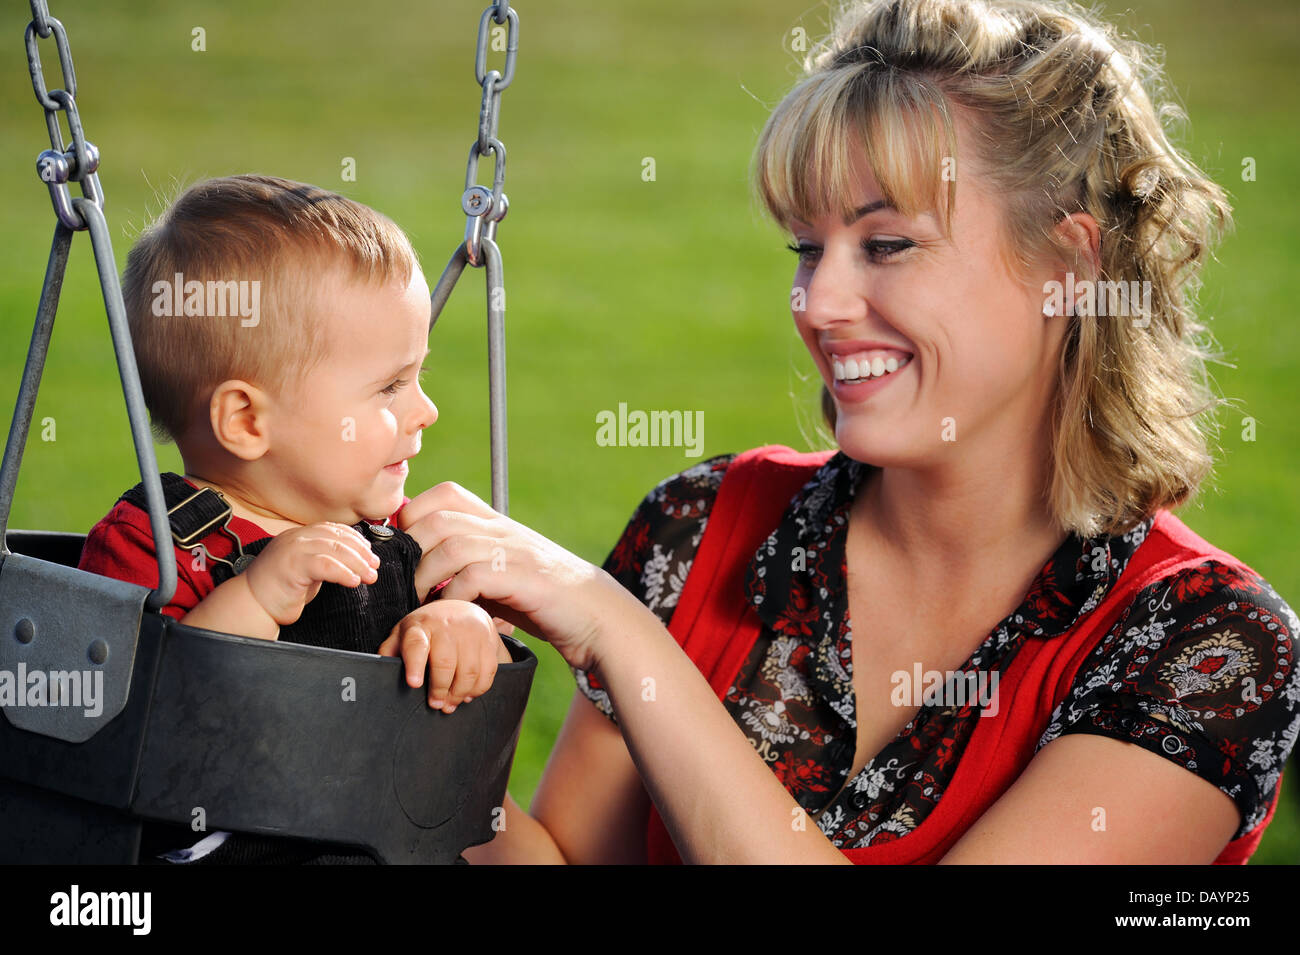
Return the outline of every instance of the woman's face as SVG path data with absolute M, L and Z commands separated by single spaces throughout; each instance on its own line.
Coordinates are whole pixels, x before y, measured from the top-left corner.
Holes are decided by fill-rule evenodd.
M 934 213 L 908 218 L 887 205 L 865 160 L 856 171 L 858 187 L 853 208 L 867 210 L 848 226 L 833 213 L 814 223 L 794 222 L 791 231 L 801 251 L 792 294 L 793 319 L 838 407 L 836 440 L 848 457 L 882 467 L 928 468 L 952 460 L 953 451 L 982 451 L 984 461 L 1010 452 L 1044 453 L 1042 432 L 1055 386 L 1056 356 L 1065 322 L 1043 316 L 1043 285 L 1053 272 L 1017 279 L 1000 256 L 1000 206 L 968 163 L 959 167 L 951 237 L 945 237 Z M 960 155 L 971 156 L 970 147 L 959 126 Z

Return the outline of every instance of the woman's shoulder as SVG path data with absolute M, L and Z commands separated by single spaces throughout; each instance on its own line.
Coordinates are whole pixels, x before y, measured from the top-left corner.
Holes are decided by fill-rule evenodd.
M 645 496 L 641 505 L 654 507 L 668 515 L 678 517 L 697 516 L 708 511 L 730 466 L 741 455 L 733 452 L 712 457 L 662 479 Z
M 1294 667 L 1294 645 L 1300 626 L 1295 610 L 1263 575 L 1235 556 L 1205 541 L 1166 511 L 1152 528 L 1153 534 L 1163 534 L 1180 548 L 1177 562 L 1138 592 L 1126 612 L 1124 634 L 1147 637 L 1135 647 L 1161 657 L 1167 668 L 1161 672 L 1179 698 L 1190 701 L 1212 687 L 1234 686 L 1244 705 L 1231 707 L 1234 716 L 1245 715 L 1275 697 L 1287 702 L 1289 710 L 1300 714 L 1300 672 Z M 1188 654 L 1187 640 L 1204 650 L 1217 644 L 1223 655 Z
M 1237 803 L 1243 820 L 1236 836 L 1244 835 L 1264 818 L 1275 795 L 1283 768 L 1300 734 L 1300 672 L 1293 663 L 1300 623 L 1294 610 L 1264 577 L 1226 552 L 1207 546 L 1200 560 L 1185 562 L 1143 587 L 1077 672 L 1067 696 L 1056 709 L 1039 747 L 1060 735 L 1079 732 L 1103 735 L 1139 745 L 1188 769 L 1219 787 Z
M 666 625 L 680 593 L 680 586 L 692 561 L 726 472 L 738 455 L 731 453 L 713 457 L 661 480 L 642 499 L 604 563 L 604 569 L 664 620 Z
M 810 504 L 834 497 L 843 480 L 853 479 L 852 462 L 833 451 L 800 453 L 782 445 L 766 445 L 743 452 L 718 455 L 669 476 L 658 482 L 642 499 L 605 562 L 604 569 L 668 623 L 719 496 L 725 477 L 739 466 L 753 468 L 750 478 L 784 488 L 790 481 L 816 483 Z M 832 458 L 840 461 L 838 468 Z

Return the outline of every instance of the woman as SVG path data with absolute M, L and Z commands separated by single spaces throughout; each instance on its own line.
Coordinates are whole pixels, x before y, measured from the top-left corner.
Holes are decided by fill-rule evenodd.
M 1155 80 L 1136 46 L 1074 9 L 1044 1 L 889 0 L 851 5 L 767 123 L 756 150 L 755 183 L 770 213 L 796 240 L 792 317 L 824 380 L 823 409 L 839 450 L 804 456 L 772 447 L 712 459 L 664 481 L 648 495 L 601 571 L 446 483 L 407 505 L 404 524 L 426 547 L 424 574 L 550 643 L 575 670 L 580 686 L 528 815 L 508 800 L 503 832 L 464 854 L 471 861 L 1244 863 L 1274 811 L 1282 767 L 1300 730 L 1300 682 L 1292 663 L 1297 616 L 1256 572 L 1193 534 L 1169 511 L 1191 498 L 1211 467 L 1202 413 L 1213 408 L 1192 300 L 1200 264 L 1230 212 L 1222 192 L 1168 142 L 1142 83 Z

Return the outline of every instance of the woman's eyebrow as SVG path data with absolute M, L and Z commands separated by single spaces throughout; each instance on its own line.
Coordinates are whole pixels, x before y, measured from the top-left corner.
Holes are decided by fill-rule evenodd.
M 896 211 L 896 207 L 891 203 L 884 199 L 880 199 L 869 203 L 859 208 L 853 213 L 851 218 L 843 220 L 845 225 L 850 225 L 867 215 L 881 209 L 888 209 Z
M 843 221 L 846 226 L 851 225 L 867 215 L 880 210 L 885 209 L 896 212 L 897 208 L 890 202 L 884 199 L 879 199 L 868 203 L 856 209 Z M 797 217 L 792 217 L 789 221 L 795 224 L 810 226 L 813 224 L 805 222 Z

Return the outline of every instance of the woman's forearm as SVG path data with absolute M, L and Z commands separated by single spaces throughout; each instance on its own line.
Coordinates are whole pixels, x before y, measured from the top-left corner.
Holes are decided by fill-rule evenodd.
M 547 829 L 537 820 L 524 811 L 507 792 L 504 802 L 504 826 L 490 842 L 464 850 L 462 856 L 472 864 L 565 864 L 566 860 Z
M 474 601 L 553 645 L 569 665 L 596 673 L 609 694 L 630 759 L 686 862 L 847 863 L 846 859 L 807 816 L 749 744 L 701 674 L 653 613 L 608 574 L 532 530 L 493 511 L 486 503 L 452 482 L 443 482 L 406 504 L 398 523 L 422 544 L 422 572 L 431 580 L 448 580 L 445 597 Z
M 643 608 L 620 619 L 620 631 L 602 634 L 594 671 L 609 694 L 631 756 L 682 857 L 686 863 L 848 863 L 806 815 L 750 745 L 702 675 L 655 616 Z

